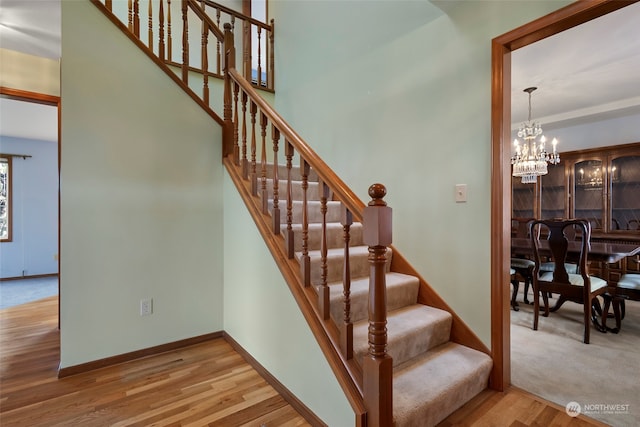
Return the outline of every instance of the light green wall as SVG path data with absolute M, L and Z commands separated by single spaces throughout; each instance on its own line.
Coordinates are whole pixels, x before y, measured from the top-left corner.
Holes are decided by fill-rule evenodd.
M 429 2 L 403 1 L 295 1 L 274 0 L 269 3 L 270 16 L 276 18 L 276 108 L 360 197 L 367 201 L 367 189 L 374 181 L 386 184 L 388 191 L 387 201 L 394 210 L 394 244 L 487 345 L 490 341 L 490 129 L 491 39 L 567 4 L 554 1 L 475 1 L 437 2 L 442 9 Z M 454 187 L 462 182 L 468 184 L 468 203 L 454 203 Z
M 222 280 L 223 254 L 221 128 L 89 2 L 62 1 L 62 31 L 61 246 L 61 366 L 65 367 L 216 331 L 223 330 Z M 146 297 L 153 298 L 153 315 L 139 317 L 139 300 Z
M 329 426 L 346 426 L 353 425 L 355 417 L 353 412 L 296 303 L 289 289 L 230 178 L 225 173 L 224 194 L 224 251 L 225 257 L 224 280 L 224 330 L 233 338 L 286 387 Z

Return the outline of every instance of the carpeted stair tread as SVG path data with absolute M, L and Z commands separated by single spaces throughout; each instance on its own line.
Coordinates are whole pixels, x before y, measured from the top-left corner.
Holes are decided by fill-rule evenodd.
M 296 165 L 292 165 L 291 172 L 291 177 L 292 181 L 302 181 L 302 176 L 300 172 L 300 167 Z M 286 180 L 288 175 L 286 164 L 279 164 L 278 169 L 278 177 L 282 180 Z M 310 169 L 308 175 L 308 182 L 314 182 L 318 181 L 318 176 L 315 171 Z M 267 163 L 266 168 L 266 177 L 273 178 L 273 163 Z M 257 163 L 256 168 L 257 175 L 260 177 L 262 172 L 261 171 L 261 165 Z
M 393 383 L 393 410 L 396 427 L 429 427 L 437 424 L 487 387 L 492 364 L 491 358 L 486 354 L 452 342 L 448 342 L 404 363 L 394 368 Z
M 418 295 L 419 285 L 419 281 L 417 277 L 395 272 L 388 272 L 385 276 L 386 283 L 387 305 L 388 312 L 407 306 L 416 304 Z M 351 280 L 350 293 L 351 321 L 355 323 L 368 318 L 369 276 Z M 331 315 L 337 325 L 342 324 L 344 317 L 343 288 L 342 280 L 329 284 L 330 292 L 330 299 Z
M 387 317 L 387 329 L 388 333 L 387 352 L 393 359 L 393 365 L 397 366 L 418 355 L 449 341 L 452 321 L 451 314 L 443 310 L 420 304 L 415 304 L 388 312 Z M 368 351 L 368 320 L 365 319 L 354 325 L 354 352 L 359 363 L 362 364 L 362 358 Z
M 344 248 L 344 230 L 342 224 L 333 222 L 335 223 L 327 223 L 327 247 L 332 249 L 335 248 Z M 322 224 L 318 223 L 308 224 L 308 250 L 314 250 L 319 249 L 321 245 L 322 233 Z M 362 233 L 362 223 L 354 223 L 350 230 L 350 247 L 359 246 L 363 246 Z M 302 224 L 292 224 L 292 228 L 294 235 L 294 251 L 298 252 L 302 250 Z M 281 225 L 281 231 L 284 235 L 287 229 L 287 224 Z
M 320 196 L 319 189 L 320 187 L 318 182 L 308 182 L 307 195 L 307 200 L 313 200 L 320 201 Z M 291 191 L 293 200 L 302 200 L 303 198 L 304 192 L 301 181 L 292 181 L 292 187 Z M 287 180 L 278 179 L 278 194 L 279 204 L 287 199 Z M 274 199 L 273 179 L 267 178 L 266 183 L 267 199 Z M 261 178 L 258 178 L 257 186 L 258 192 L 258 196 L 262 198 L 262 182 Z M 287 206 L 283 204 L 282 206 Z

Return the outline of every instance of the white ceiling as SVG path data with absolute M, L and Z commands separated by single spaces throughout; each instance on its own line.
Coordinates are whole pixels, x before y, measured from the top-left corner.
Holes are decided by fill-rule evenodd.
M 533 118 L 541 121 L 545 130 L 615 117 L 630 117 L 633 121 L 640 113 L 640 14 L 640 3 L 636 3 L 592 21 L 512 52 L 512 120 L 515 126 L 527 118 L 528 101 L 523 89 L 532 86 L 539 87 L 532 95 Z M 0 0 L 0 47 L 46 58 L 60 58 L 61 19 L 60 0 Z M 53 117 L 57 121 L 56 108 L 33 104 L 26 104 L 34 109 L 28 112 L 23 108 L 12 114 L 17 101 L 0 98 L 1 134 L 36 139 L 57 140 L 57 129 L 34 129 L 33 123 L 50 123 Z

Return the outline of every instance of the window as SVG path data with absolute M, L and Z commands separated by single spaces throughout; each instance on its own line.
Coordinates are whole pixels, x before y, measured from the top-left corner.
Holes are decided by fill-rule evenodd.
M 11 175 L 12 169 L 10 156 L 0 155 L 0 241 L 5 242 L 11 241 L 11 231 L 12 227 L 11 218 Z

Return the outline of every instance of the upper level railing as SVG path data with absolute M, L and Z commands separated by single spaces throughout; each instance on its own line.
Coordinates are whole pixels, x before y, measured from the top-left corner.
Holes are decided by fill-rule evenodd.
M 274 20 L 267 24 L 209 0 L 131 0 L 125 1 L 100 0 L 105 6 L 112 13 L 163 62 L 180 71 L 183 81 L 189 86 L 189 75 L 193 73 L 202 75 L 203 101 L 208 95 L 208 79 L 212 77 L 222 79 L 222 27 L 228 23 L 233 30 L 242 29 L 242 41 L 237 63 L 242 64 L 240 68 L 244 77 L 255 87 L 270 91 L 274 91 Z

